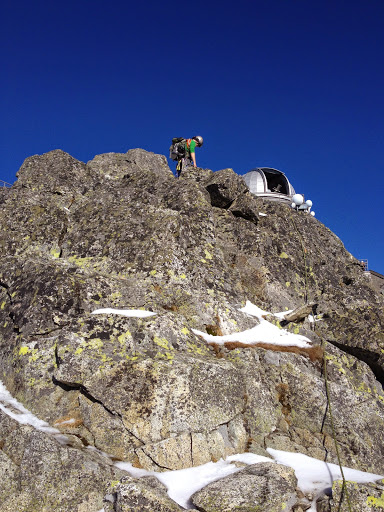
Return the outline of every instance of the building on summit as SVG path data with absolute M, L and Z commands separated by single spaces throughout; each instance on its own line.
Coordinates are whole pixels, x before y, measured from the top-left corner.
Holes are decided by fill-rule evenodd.
M 272 168 L 260 167 L 252 170 L 245 174 L 243 177 L 252 194 L 267 199 L 291 204 L 292 198 L 295 194 L 295 191 L 288 179 L 283 172 Z

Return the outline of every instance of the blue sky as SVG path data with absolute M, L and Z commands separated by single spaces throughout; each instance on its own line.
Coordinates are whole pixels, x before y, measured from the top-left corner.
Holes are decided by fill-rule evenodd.
M 171 137 L 202 134 L 205 146 L 197 151 L 197 165 L 214 170 L 231 167 L 240 175 L 257 166 L 270 166 L 285 172 L 295 189 L 313 201 L 316 217 L 339 236 L 349 251 L 358 258 L 368 259 L 370 268 L 384 274 L 384 230 L 383 226 L 384 188 L 384 69 L 384 4 L 383 0 L 331 1 L 286 0 L 221 2 L 139 2 L 104 1 L 28 2 L 22 0 L 0 7 L 1 63 L 1 148 L 0 179 L 12 182 L 25 157 L 59 148 L 85 162 L 103 152 L 123 152 L 136 147 L 167 155 Z

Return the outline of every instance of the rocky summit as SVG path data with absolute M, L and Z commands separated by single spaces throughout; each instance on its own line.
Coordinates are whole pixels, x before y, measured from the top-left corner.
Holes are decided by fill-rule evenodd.
M 347 252 L 339 238 L 314 217 L 281 204 L 252 196 L 242 178 L 232 170 L 191 169 L 176 180 L 164 156 L 136 149 L 123 154 L 103 153 L 86 164 L 59 150 L 26 158 L 11 189 L 0 189 L 0 378 L 11 399 L 0 401 L 0 512 L 125 512 L 198 510 L 204 512 L 264 512 L 317 510 L 322 511 L 350 510 L 342 496 L 349 487 L 355 512 L 383 510 L 383 483 L 338 485 L 315 498 L 299 485 L 293 468 L 275 463 L 267 449 L 299 453 L 319 460 L 378 475 L 384 475 L 384 297 L 376 291 L 360 262 Z M 174 500 L 156 475 L 219 461 L 239 453 L 264 457 L 260 464 L 231 463 L 236 471 L 195 490 L 184 506 Z M 258 334 L 244 342 L 244 333 L 265 332 L 267 327 L 292 339 L 308 340 L 302 345 L 288 342 L 279 344 Z M 131 474 L 117 462 L 133 467 Z M 26 418 L 44 423 L 45 429 Z M 249 313 L 251 307 L 260 312 L 255 315 Z

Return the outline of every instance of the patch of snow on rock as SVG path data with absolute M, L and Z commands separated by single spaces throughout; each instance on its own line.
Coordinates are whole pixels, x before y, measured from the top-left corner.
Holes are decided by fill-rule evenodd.
M 326 490 L 332 487 L 333 480 L 341 480 L 341 475 L 339 466 L 318 460 L 299 453 L 285 452 L 267 448 L 273 459 L 250 453 L 232 455 L 215 463 L 211 462 L 200 466 L 180 470 L 161 472 L 161 473 L 135 468 L 129 463 L 118 462 L 115 466 L 126 471 L 133 477 L 139 478 L 143 476 L 154 476 L 167 487 L 169 497 L 181 506 L 188 509 L 190 505 L 190 497 L 196 492 L 211 483 L 243 469 L 230 463 L 237 461 L 249 465 L 266 462 L 283 464 L 294 469 L 300 490 L 305 493 L 310 493 L 315 496 L 310 511 L 316 512 L 316 498 Z M 377 475 L 342 467 L 346 479 L 360 483 L 373 482 L 384 477 Z
M 265 320 L 264 317 L 272 314 L 261 309 L 247 300 L 246 306 L 239 310 L 243 312 L 255 317 L 259 319 L 259 324 L 248 330 L 227 335 L 219 336 L 214 336 L 198 330 L 192 329 L 195 334 L 202 337 L 206 341 L 221 345 L 225 344 L 225 342 L 239 342 L 245 344 L 253 345 L 259 343 L 263 343 L 275 345 L 294 346 L 305 348 L 311 346 L 311 340 L 304 336 L 292 333 L 284 329 L 280 328 Z M 273 316 L 284 315 L 288 312 L 278 313 Z
M 62 435 L 58 429 L 52 427 L 44 421 L 39 419 L 28 410 L 10 394 L 1 381 L 0 382 L 0 409 L 11 418 L 24 425 L 31 425 L 36 429 L 46 433 L 54 435 L 59 442 L 66 445 L 68 441 L 66 437 Z
M 316 512 L 315 503 L 317 497 L 325 491 L 332 488 L 333 481 L 342 479 L 340 468 L 337 464 L 329 463 L 298 453 L 293 453 L 267 448 L 267 452 L 270 453 L 277 463 L 288 466 L 294 469 L 298 482 L 298 486 L 301 491 L 305 493 L 310 493 L 315 495 L 310 511 Z M 344 478 L 348 481 L 352 481 L 358 483 L 363 483 L 374 482 L 383 478 L 383 476 L 343 467 Z

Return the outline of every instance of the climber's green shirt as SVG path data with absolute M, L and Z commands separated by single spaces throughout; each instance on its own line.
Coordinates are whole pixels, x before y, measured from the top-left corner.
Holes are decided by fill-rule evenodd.
M 192 139 L 191 140 L 189 147 L 188 149 L 188 142 L 187 140 L 185 144 L 186 146 L 187 155 L 189 153 L 195 153 L 196 143 L 196 141 Z

